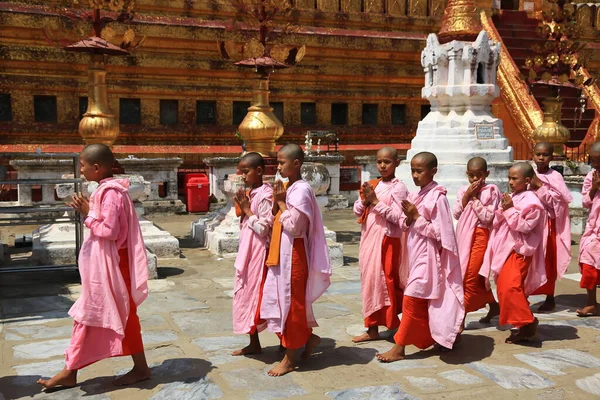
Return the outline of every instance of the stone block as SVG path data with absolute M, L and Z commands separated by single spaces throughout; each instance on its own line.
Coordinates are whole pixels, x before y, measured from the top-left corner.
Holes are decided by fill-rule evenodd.
M 328 210 L 339 210 L 348 208 L 349 204 L 349 202 L 348 198 L 344 195 L 339 194 L 341 195 L 329 195 L 328 198 L 328 203 L 326 207 L 324 207 Z
M 344 265 L 343 244 L 335 242 L 330 239 L 327 239 L 327 243 L 329 252 L 330 262 L 332 267 L 340 267 Z

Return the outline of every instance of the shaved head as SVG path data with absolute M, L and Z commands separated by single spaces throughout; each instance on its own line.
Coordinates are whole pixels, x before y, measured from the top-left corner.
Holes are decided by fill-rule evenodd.
M 534 153 L 536 150 L 540 151 L 544 151 L 548 152 L 552 154 L 554 151 L 554 145 L 548 142 L 540 142 L 536 144 L 534 148 Z
M 102 167 L 109 168 L 109 169 L 113 167 L 115 163 L 114 155 L 111 150 L 107 145 L 103 144 L 91 144 L 86 146 L 85 146 L 81 153 L 80 157 L 86 161 L 87 163 L 92 165 L 97 164 Z
M 289 160 L 294 160 L 298 159 L 301 164 L 304 162 L 304 152 L 300 146 L 296 144 L 285 144 L 278 152 L 285 158 Z
M 523 162 L 518 162 L 514 164 L 513 165 L 510 169 L 511 170 L 526 178 L 532 178 L 535 176 L 535 172 L 533 168 L 529 163 Z
M 591 153 L 600 154 L 600 142 L 594 142 L 591 146 L 589 150 L 590 155 Z
M 251 152 L 246 154 L 240 159 L 240 163 L 245 163 L 250 167 L 255 169 L 259 167 L 265 168 L 265 162 L 263 158 L 259 153 L 255 152 Z
M 413 157 L 413 160 L 417 161 L 421 161 L 430 169 L 437 168 L 438 164 L 438 161 L 436 157 L 433 153 L 429 152 L 420 152 Z
M 469 160 L 467 164 L 467 168 L 468 170 L 479 171 L 487 171 L 488 168 L 487 163 L 485 159 L 481 157 L 474 157 Z
M 390 146 L 385 146 L 380 149 L 377 154 L 382 156 L 387 155 L 393 160 L 398 160 L 398 158 L 399 158 L 397 149 L 394 148 Z

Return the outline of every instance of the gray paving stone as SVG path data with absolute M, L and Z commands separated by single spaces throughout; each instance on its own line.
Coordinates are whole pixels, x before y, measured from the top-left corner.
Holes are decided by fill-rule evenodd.
M 184 353 L 182 349 L 177 346 L 173 345 L 164 345 L 151 349 L 146 349 L 145 353 L 148 360 L 155 360 L 153 359 L 163 360 L 171 358 L 181 357 Z
M 447 387 L 434 378 L 424 377 L 405 376 L 411 385 L 423 391 L 429 392 L 433 392 L 442 390 Z
M 5 340 L 9 340 L 18 341 L 36 339 L 47 339 L 61 337 L 70 337 L 73 329 L 72 325 L 68 325 L 57 327 L 49 327 L 42 325 L 35 325 L 31 326 L 25 326 L 21 327 L 7 328 L 6 333 Z
M 33 313 L 31 315 L 21 316 L 22 315 L 5 318 L 2 322 L 6 328 L 12 327 L 16 327 L 37 325 L 50 323 L 70 319 L 72 324 L 72 318 L 68 315 L 67 310 L 55 310 L 52 311 Z
M 533 372 L 527 369 L 518 367 L 510 366 L 492 365 L 481 362 L 473 362 L 466 365 L 487 377 L 505 389 L 541 389 L 550 387 L 554 385 L 552 381 Z
M 268 376 L 266 372 L 272 367 L 265 370 L 259 369 L 248 369 L 248 368 L 222 372 L 220 374 L 226 381 L 230 387 L 236 390 L 244 390 L 249 391 L 248 399 L 257 400 L 266 400 L 299 396 L 309 394 L 301 387 L 294 382 L 291 374 L 275 378 Z
M 110 400 L 110 398 L 107 394 L 101 393 L 92 394 L 95 392 L 100 392 L 104 390 L 106 383 L 96 383 L 98 384 L 83 385 L 85 386 L 61 390 L 57 392 L 49 393 L 42 392 L 32 396 L 26 396 L 19 399 L 19 400 L 30 399 L 46 399 L 75 400 L 85 399 L 88 400 Z
M 210 352 L 226 350 L 231 351 L 245 346 L 249 343 L 247 335 L 239 335 L 235 336 L 207 337 L 194 339 L 191 343 L 199 347 L 206 352 Z
M 30 386 L 36 383 L 38 377 L 49 378 L 60 372 L 64 368 L 65 364 L 64 360 L 55 360 L 43 362 L 18 365 L 14 366 L 13 367 L 16 372 L 17 376 L 12 379 L 12 384 L 16 386 Z
M 162 317 L 158 315 L 148 315 L 150 316 L 140 317 L 140 322 L 141 324 L 143 329 L 145 328 L 149 328 L 162 326 L 167 324 L 166 320 Z
M 200 380 L 188 382 L 175 382 L 169 383 L 163 386 L 160 390 L 150 398 L 156 400 L 171 400 L 175 399 L 180 400 L 209 400 L 223 398 L 223 393 L 217 384 L 205 378 L 200 379 Z
M 521 361 L 526 363 L 533 367 L 545 372 L 550 375 L 565 375 L 562 369 L 575 367 L 584 368 L 600 368 L 600 359 L 587 353 L 571 349 L 553 349 L 544 351 L 522 354 L 515 354 L 515 357 Z
M 575 384 L 582 390 L 588 393 L 592 394 L 596 396 L 600 396 L 600 373 L 591 376 L 576 380 Z
M 159 330 L 157 331 L 142 331 L 143 341 L 145 345 L 151 345 L 160 343 L 171 342 L 178 340 L 178 336 L 175 332 L 168 330 Z
M 569 326 L 577 328 L 581 327 L 595 329 L 600 331 L 600 319 L 596 318 L 576 318 L 578 319 L 557 320 L 544 322 L 549 325 L 562 325 Z
M 179 311 L 188 311 L 193 310 L 208 309 L 209 306 L 186 293 L 173 291 L 174 292 L 154 293 L 150 294 L 146 300 L 142 304 L 139 308 L 138 311 L 141 316 L 149 316 L 157 314 Z
M 69 299 L 61 296 L 38 296 L 40 297 L 17 298 L 12 298 L 0 300 L 0 308 L 2 310 L 4 317 L 29 315 L 42 312 L 53 311 L 68 311 L 74 302 Z
M 399 385 L 389 385 L 387 386 L 371 386 L 367 387 L 346 389 L 344 390 L 327 392 L 326 395 L 330 398 L 336 400 L 415 400 L 418 398 L 411 396 L 403 391 Z
M 224 313 L 202 312 L 176 312 L 171 315 L 176 324 L 178 325 L 181 331 L 189 335 L 199 336 L 200 335 L 213 335 L 221 333 L 229 333 L 233 330 L 232 315 L 230 312 Z
M 56 356 L 62 355 L 70 343 L 70 339 L 59 339 L 47 341 L 37 342 L 13 346 L 13 357 L 16 359 L 44 359 Z
M 467 373 L 466 371 L 459 369 L 455 369 L 457 370 L 446 371 L 439 373 L 438 376 L 451 381 L 458 384 L 465 385 L 472 385 L 477 384 L 485 382 L 475 375 Z
M 321 302 L 313 305 L 314 312 L 317 319 L 321 318 L 325 319 L 348 315 L 352 313 L 351 310 L 344 306 L 336 303 L 328 302 Z
M 326 294 L 331 295 L 360 294 L 360 281 L 358 280 L 356 281 L 344 281 L 336 282 L 332 283 L 330 287 L 327 290 Z

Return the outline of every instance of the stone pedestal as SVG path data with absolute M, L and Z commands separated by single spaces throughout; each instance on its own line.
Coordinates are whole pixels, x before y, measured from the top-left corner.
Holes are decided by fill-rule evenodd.
M 425 73 L 425 86 L 422 90 L 422 97 L 428 99 L 431 104 L 431 112 L 419 123 L 416 135 L 413 139 L 405 161 L 398 168 L 397 175 L 408 187 L 411 191 L 416 189 L 412 180 L 410 170 L 410 161 L 415 154 L 426 150 L 433 153 L 438 157 L 438 172 L 434 180 L 448 189 L 449 201 L 453 201 L 459 188 L 468 183 L 465 175 L 467 162 L 471 157 L 480 156 L 487 160 L 490 173 L 487 181 L 498 185 L 503 192 L 507 190 L 507 172 L 513 162 L 513 151 L 503 133 L 502 121 L 491 115 L 491 103 L 499 94 L 499 88 L 496 83 L 496 76 L 500 52 L 500 45 L 490 40 L 486 32 L 481 31 L 475 42 L 452 41 L 442 45 L 435 34 L 430 34 L 421 58 Z
M 150 182 L 150 192 L 147 197 L 143 202 L 143 206 L 146 214 L 167 213 L 186 214 L 186 206 L 178 199 L 177 169 L 184 161 L 180 158 L 137 158 L 132 155 L 127 158 L 117 160 L 126 173 L 130 175 L 139 175 L 143 177 L 145 181 Z M 164 196 L 160 197 L 159 187 L 162 183 L 164 187 Z
M 565 182 L 574 200 L 569 204 L 569 212 L 571 219 L 571 231 L 572 235 L 579 235 L 583 234 L 589 213 L 588 209 L 583 207 L 582 203 L 583 197 L 581 193 L 582 188 L 585 177 L 585 175 L 564 175 Z
M 237 166 L 241 157 L 213 157 L 204 159 L 203 161 L 209 169 L 208 173 L 209 177 L 210 190 L 210 194 L 220 201 L 224 201 L 227 200 L 227 196 L 224 190 L 224 183 L 229 175 L 236 175 Z
M 64 159 L 24 159 L 22 160 L 11 160 L 9 164 L 16 169 L 18 174 L 18 179 L 59 179 L 66 174 L 73 173 L 73 161 Z M 32 185 L 18 185 L 18 205 L 24 206 L 27 205 L 37 205 L 41 204 L 48 205 L 62 204 L 62 200 L 56 200 L 54 193 L 54 184 L 42 185 L 42 200 L 34 202 L 32 198 Z

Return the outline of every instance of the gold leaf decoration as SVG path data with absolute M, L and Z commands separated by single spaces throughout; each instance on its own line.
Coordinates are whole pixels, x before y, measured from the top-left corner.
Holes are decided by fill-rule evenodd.
M 116 34 L 114 30 L 110 27 L 108 27 L 108 26 L 104 28 L 101 33 L 101 38 L 107 41 L 109 41 L 113 39 Z
M 89 4 L 91 8 L 96 9 L 100 9 L 102 8 L 104 4 L 104 0 L 89 0 Z
M 547 56 L 547 61 L 549 65 L 553 65 L 557 63 L 559 61 L 559 57 L 558 54 L 554 53 L 552 53 Z
M 537 66 L 541 66 L 543 64 L 544 60 L 545 59 L 541 56 L 536 56 L 534 59 L 534 64 Z
M 542 75 L 541 79 L 544 81 L 550 81 L 552 79 L 552 75 L 548 72 L 544 72 Z
M 536 79 L 537 75 L 535 71 L 536 70 L 530 69 L 528 74 L 529 78 L 533 80 Z
M 111 11 L 119 11 L 123 9 L 124 3 L 123 5 L 123 0 L 109 0 L 108 6 Z
M 585 78 L 583 77 L 585 76 L 579 75 L 574 79 L 574 84 L 578 86 L 581 86 L 584 82 Z
M 306 53 L 306 47 L 304 44 L 303 46 L 299 48 L 297 54 L 295 58 L 296 63 L 299 63 L 304 57 Z
M 566 74 L 562 74 L 558 77 L 558 81 L 562 83 L 566 83 L 568 80 L 569 79 L 567 75 Z
M 525 61 L 525 65 L 527 68 L 531 68 L 532 67 L 534 62 L 532 58 L 527 58 Z
M 284 63 L 286 59 L 289 52 L 289 49 L 285 46 L 275 46 L 271 48 L 270 53 L 271 57 L 278 61 L 282 63 Z
M 251 41 L 244 46 L 244 52 L 246 57 L 252 58 L 256 58 L 260 57 L 264 55 L 265 48 L 264 47 L 257 39 L 253 38 Z
M 123 42 L 124 44 L 128 44 L 132 42 L 135 38 L 135 32 L 130 28 L 124 33 L 123 38 Z

